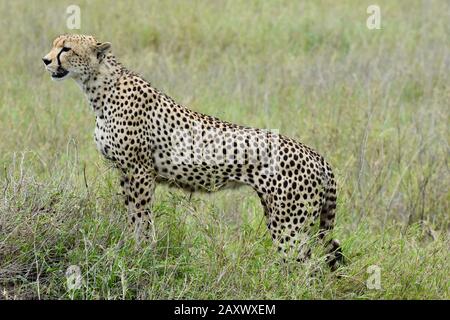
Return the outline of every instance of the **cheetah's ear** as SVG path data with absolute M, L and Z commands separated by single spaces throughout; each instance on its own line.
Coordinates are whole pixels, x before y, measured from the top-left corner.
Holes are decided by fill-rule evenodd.
M 111 43 L 107 42 L 102 42 L 104 43 L 97 43 L 95 49 L 96 47 L 97 57 L 99 61 L 100 59 L 100 62 L 111 49 Z

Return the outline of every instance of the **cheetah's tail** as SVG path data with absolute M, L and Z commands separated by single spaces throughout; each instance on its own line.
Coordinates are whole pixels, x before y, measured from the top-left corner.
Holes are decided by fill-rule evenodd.
M 320 213 L 320 228 L 319 237 L 323 242 L 327 234 L 333 229 L 335 220 L 336 206 L 336 184 L 333 178 L 330 185 L 327 189 L 325 193 L 325 200 Z M 337 269 L 338 265 L 343 261 L 342 249 L 341 249 L 339 240 L 335 239 L 331 239 L 326 242 L 327 262 L 330 267 L 333 271 Z

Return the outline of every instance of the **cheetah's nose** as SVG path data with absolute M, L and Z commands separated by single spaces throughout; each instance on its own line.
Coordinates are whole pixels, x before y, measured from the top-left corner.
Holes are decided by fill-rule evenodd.
M 43 58 L 42 59 L 45 65 L 47 65 L 51 63 L 51 60 L 47 59 L 45 57 Z

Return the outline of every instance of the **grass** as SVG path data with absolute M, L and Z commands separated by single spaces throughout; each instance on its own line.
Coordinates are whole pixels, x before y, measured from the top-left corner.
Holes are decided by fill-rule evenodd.
M 53 83 L 39 60 L 50 48 L 53 37 L 67 31 L 64 14 L 71 1 L 22 1 L 0 1 L 0 25 L 5 31 L 0 38 L 0 191 L 0 299 L 163 299 L 167 298 L 238 299 L 449 299 L 449 155 L 450 53 L 449 4 L 443 1 L 378 2 L 381 8 L 381 30 L 366 29 L 368 1 L 228 1 L 162 1 L 140 2 L 78 1 L 81 11 L 81 33 L 93 34 L 103 41 L 112 41 L 114 52 L 127 67 L 140 73 L 157 87 L 193 109 L 244 125 L 276 129 L 317 149 L 331 162 L 338 178 L 339 200 L 335 236 L 341 240 L 348 263 L 333 274 L 325 266 L 318 247 L 306 265 L 280 264 L 269 239 L 258 197 L 248 188 L 209 195 L 190 195 L 176 189 L 158 188 L 155 210 L 159 242 L 154 250 L 138 247 L 124 226 L 126 219 L 115 172 L 102 160 L 93 143 L 94 118 L 80 90 L 73 82 Z M 73 265 L 80 267 L 83 281 L 78 289 L 68 288 L 66 270 Z M 381 268 L 381 289 L 368 289 L 371 265 Z

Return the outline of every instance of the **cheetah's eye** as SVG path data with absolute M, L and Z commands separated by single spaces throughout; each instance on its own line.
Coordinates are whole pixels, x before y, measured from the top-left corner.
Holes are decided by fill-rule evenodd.
M 65 47 L 63 47 L 61 51 L 62 52 L 66 52 L 71 50 L 71 48 Z

